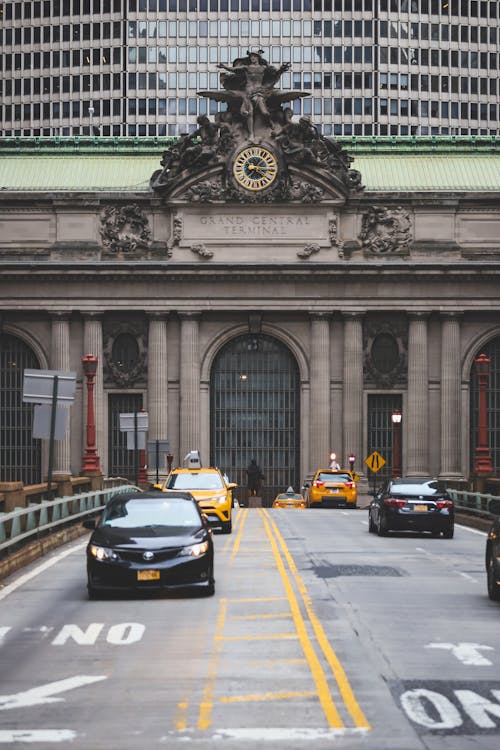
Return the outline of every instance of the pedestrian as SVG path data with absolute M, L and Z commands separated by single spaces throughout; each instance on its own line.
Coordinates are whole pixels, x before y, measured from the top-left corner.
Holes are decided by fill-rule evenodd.
M 257 463 L 255 458 L 252 458 L 250 463 L 247 469 L 247 477 L 248 497 L 261 494 L 260 493 L 261 482 L 264 478 L 261 468 Z

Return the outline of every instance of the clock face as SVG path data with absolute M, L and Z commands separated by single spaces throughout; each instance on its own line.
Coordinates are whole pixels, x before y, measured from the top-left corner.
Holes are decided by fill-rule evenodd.
M 239 185 L 244 188 L 251 191 L 258 191 L 263 190 L 269 187 L 275 182 L 278 171 L 278 166 L 276 158 L 272 152 L 266 148 L 259 146 L 251 146 L 239 151 L 235 158 L 233 168 L 233 175 Z

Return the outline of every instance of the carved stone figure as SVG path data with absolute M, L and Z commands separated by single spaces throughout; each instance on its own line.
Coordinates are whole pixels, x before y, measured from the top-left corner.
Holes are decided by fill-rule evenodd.
M 107 206 L 104 210 L 101 220 L 100 234 L 105 251 L 116 256 L 143 253 L 149 248 L 152 236 L 147 218 L 140 207 L 136 204 L 121 206 Z
M 271 67 L 262 56 L 263 51 L 257 52 L 248 52 L 246 57 L 236 59 L 231 67 L 221 63 L 217 67 L 226 71 L 221 77 L 221 83 L 225 92 L 216 91 L 199 92 L 199 95 L 207 96 L 218 101 L 225 101 L 228 105 L 229 111 L 240 117 L 244 124 L 250 140 L 254 140 L 255 134 L 254 124 L 256 119 L 263 125 L 273 128 L 273 118 L 279 110 L 282 99 L 282 93 L 273 89 L 284 71 L 289 70 L 290 64 L 286 63 L 277 68 Z M 307 94 L 295 91 L 296 98 Z
M 411 220 L 408 212 L 401 207 L 391 209 L 382 207 L 373 206 L 362 216 L 362 228 L 359 237 L 364 248 L 375 254 L 405 253 L 411 240 Z
M 317 127 L 305 116 L 294 122 L 292 109 L 284 104 L 311 94 L 301 91 L 285 91 L 274 88 L 290 65 L 286 62 L 278 68 L 270 66 L 260 50 L 234 60 L 232 65 L 221 64 L 217 66 L 221 71 L 221 89 L 197 92 L 201 96 L 226 104 L 226 109 L 216 113 L 213 123 L 206 115 L 199 116 L 193 133 L 183 136 L 164 153 L 161 163 L 162 169 L 156 171 L 151 178 L 151 187 L 166 196 L 175 196 L 176 200 L 191 200 L 199 202 L 230 202 L 264 203 L 279 201 L 317 202 L 322 200 L 347 196 L 362 189 L 360 173 L 350 168 L 351 158 L 336 141 L 323 137 Z

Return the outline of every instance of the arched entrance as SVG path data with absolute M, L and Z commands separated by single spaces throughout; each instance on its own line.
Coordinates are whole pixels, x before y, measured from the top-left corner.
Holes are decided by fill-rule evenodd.
M 41 482 L 41 441 L 32 439 L 33 405 L 22 401 L 24 373 L 25 368 L 39 369 L 40 365 L 31 349 L 23 342 L 15 336 L 3 333 L 0 337 L 0 481 L 20 481 L 27 485 L 35 484 Z
M 494 475 L 500 477 L 500 336 L 483 346 L 477 354 L 484 353 L 490 360 L 487 394 L 488 440 Z M 471 437 L 471 472 L 474 468 L 478 436 L 479 406 L 479 387 L 476 369 L 473 363 L 471 375 Z
M 253 457 L 264 473 L 262 496 L 264 505 L 269 506 L 277 493 L 291 485 L 296 489 L 300 488 L 299 456 L 300 436 L 300 380 L 297 362 L 288 348 L 278 340 L 265 334 L 247 334 L 233 339 L 220 350 L 212 366 L 210 388 L 210 425 L 211 463 L 218 466 L 227 473 L 230 479 L 241 486 L 235 495 L 241 500 L 246 500 L 246 469 Z

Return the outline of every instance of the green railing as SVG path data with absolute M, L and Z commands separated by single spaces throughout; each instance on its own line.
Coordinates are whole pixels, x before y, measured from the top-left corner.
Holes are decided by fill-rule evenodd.
M 96 491 L 92 491 L 42 502 L 30 504 L 26 507 L 16 509 L 7 513 L 0 513 L 0 555 L 12 547 L 25 543 L 38 536 L 56 531 L 62 526 L 71 524 L 101 510 L 113 495 L 130 491 L 141 491 L 138 487 L 128 484 L 118 486 Z
M 448 488 L 448 493 L 455 503 L 455 508 L 460 511 L 465 511 L 485 518 L 489 518 L 493 519 L 495 516 L 500 515 L 500 497 L 495 495 L 464 491 Z

